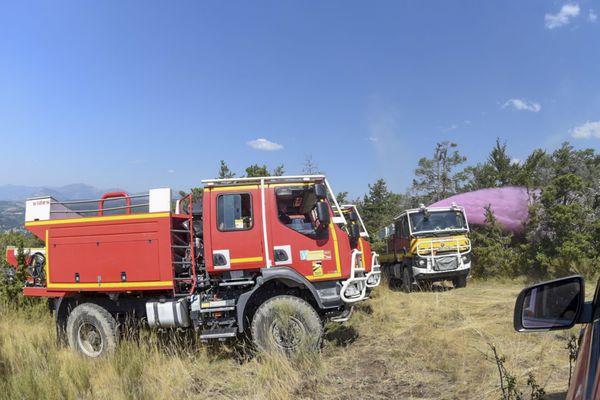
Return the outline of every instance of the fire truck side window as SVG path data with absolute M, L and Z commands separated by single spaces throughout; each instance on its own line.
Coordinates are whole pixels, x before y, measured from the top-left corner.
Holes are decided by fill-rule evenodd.
M 252 203 L 250 194 L 246 193 L 241 194 L 227 194 L 219 195 L 217 199 L 217 226 L 220 231 L 235 231 L 251 229 L 253 225 L 252 212 Z
M 276 192 L 276 198 L 278 210 L 278 217 L 281 223 L 289 228 L 308 236 L 312 236 L 316 234 L 314 208 L 317 202 L 317 199 L 314 193 L 314 187 L 286 187 L 278 188 Z
M 402 220 L 402 233 L 404 234 L 401 236 L 406 238 L 409 237 L 409 229 L 408 218 L 406 215 Z

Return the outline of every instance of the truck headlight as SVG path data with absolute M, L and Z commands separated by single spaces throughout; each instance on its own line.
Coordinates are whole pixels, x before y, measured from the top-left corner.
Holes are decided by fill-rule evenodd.
M 417 267 L 422 268 L 426 268 L 427 264 L 427 261 L 424 259 L 419 259 L 417 262 Z
M 377 279 L 377 276 L 375 274 L 371 274 L 368 279 L 367 282 L 367 284 L 371 285 L 376 283 Z
M 344 295 L 349 298 L 354 297 L 360 294 L 360 292 L 358 289 L 355 285 L 351 284 L 346 289 Z
M 463 264 L 465 264 L 469 263 L 471 259 L 470 256 L 471 255 L 464 255 L 463 254 L 462 259 Z

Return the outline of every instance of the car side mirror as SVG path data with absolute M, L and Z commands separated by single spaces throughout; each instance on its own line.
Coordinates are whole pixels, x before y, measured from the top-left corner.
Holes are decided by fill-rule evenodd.
M 325 202 L 317 202 L 316 207 L 317 224 L 316 228 L 322 231 L 326 229 L 329 225 L 331 221 L 331 217 L 328 204 Z
M 579 323 L 588 322 L 588 308 L 584 298 L 584 281 L 582 275 L 569 277 L 546 282 L 529 287 L 520 292 L 516 302 L 514 313 L 514 327 L 516 331 L 538 331 L 568 329 Z
M 326 188 L 324 184 L 315 184 L 314 189 L 315 195 L 318 200 L 323 200 L 327 198 L 327 192 Z

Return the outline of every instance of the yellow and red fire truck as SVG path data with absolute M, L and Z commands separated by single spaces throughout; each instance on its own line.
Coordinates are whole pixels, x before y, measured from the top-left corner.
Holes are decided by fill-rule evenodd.
M 460 288 L 466 287 L 471 265 L 471 243 L 469 237 L 469 227 L 466 215 L 463 207 L 453 204 L 448 207 L 426 207 L 422 204 L 419 208 L 406 210 L 396 217 L 391 225 L 385 227 L 379 234 L 385 242 L 385 247 L 380 257 L 383 269 L 389 279 L 391 286 L 400 283 L 404 292 L 410 292 L 414 284 L 448 280 L 452 281 L 455 287 Z
M 162 328 L 195 328 L 202 340 L 222 340 L 247 333 L 259 349 L 292 351 L 302 346 L 317 347 L 321 340 L 324 320 L 344 321 L 349 317 L 353 303 L 367 299 L 367 288 L 379 282 L 378 274 L 365 268 L 367 257 L 377 258 L 358 249 L 364 247 L 360 233 L 347 227 L 357 221 L 347 221 L 324 175 L 204 180 L 201 195 L 196 198 L 189 195 L 172 204 L 170 188 L 154 189 L 145 194 L 108 193 L 91 207 L 82 201 L 60 202 L 49 196 L 26 201 L 26 228 L 45 242 L 45 248 L 29 250 L 31 278 L 24 289 L 24 295 L 50 297 L 59 332 L 73 349 L 89 357 L 96 357 L 114 350 L 119 340 L 119 323 L 127 316 L 147 321 L 148 326 Z M 14 247 L 6 257 L 15 265 Z M 285 319 L 277 315 L 282 312 L 289 314 Z M 122 205 L 108 206 L 118 200 Z

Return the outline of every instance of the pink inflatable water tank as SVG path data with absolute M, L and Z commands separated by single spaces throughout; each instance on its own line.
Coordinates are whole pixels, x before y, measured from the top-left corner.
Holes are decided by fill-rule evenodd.
M 454 203 L 465 208 L 469 224 L 483 224 L 485 217 L 485 206 L 490 205 L 498 222 L 507 230 L 517 233 L 522 232 L 528 216 L 528 208 L 532 200 L 532 193 L 527 188 L 521 187 L 504 187 L 500 188 L 489 188 L 455 195 L 430 205 L 430 207 L 445 206 L 449 206 Z

